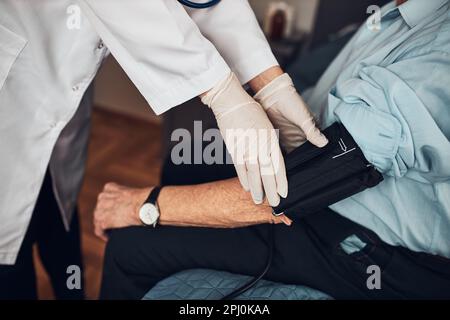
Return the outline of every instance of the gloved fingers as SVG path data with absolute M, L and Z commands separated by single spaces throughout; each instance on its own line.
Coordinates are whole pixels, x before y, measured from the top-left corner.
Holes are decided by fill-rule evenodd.
M 316 125 L 316 124 L 313 117 L 311 115 L 311 118 L 304 121 L 301 127 L 305 134 L 308 141 L 320 148 L 323 147 L 328 144 L 328 139 L 324 136 Z
M 248 192 L 250 190 L 248 178 L 248 174 L 245 163 L 236 163 L 234 164 L 237 174 L 238 178 L 244 190 Z
M 274 169 L 272 165 L 272 160 L 268 157 L 264 157 L 266 158 L 261 158 L 260 164 L 262 184 L 263 184 L 265 194 L 270 206 L 274 207 L 279 205 L 280 201 L 280 198 L 277 191 L 277 182 L 276 182 Z
M 277 188 L 277 192 L 281 197 L 286 198 L 288 194 L 288 184 L 286 171 L 284 159 L 281 150 L 278 146 L 273 146 L 271 153 L 271 159 L 272 165 L 274 172 Z
M 285 115 L 292 121 L 300 128 L 301 128 L 305 135 L 307 140 L 318 147 L 324 147 L 328 143 L 328 139 L 324 136 L 318 128 L 315 122 L 314 117 L 299 94 L 295 92 L 296 100 L 298 100 L 297 106 L 291 109 L 292 115 Z
M 279 136 L 280 144 L 283 150 L 289 153 L 301 145 L 306 141 L 306 137 L 302 130 L 294 124 L 286 120 L 280 124 L 276 124 L 279 129 Z
M 261 178 L 261 174 L 259 165 L 258 160 L 254 159 L 246 163 L 248 177 L 248 181 L 250 190 L 253 200 L 255 204 L 260 204 L 263 202 L 264 196 L 262 183 Z
M 281 197 L 286 198 L 288 193 L 288 186 L 286 172 L 286 168 L 277 135 L 275 131 L 271 131 L 270 136 L 269 143 L 266 148 L 269 148 L 267 153 L 271 156 L 264 156 L 264 151 L 260 154 L 260 158 L 264 160 L 264 164 L 268 163 L 267 167 L 271 169 L 270 173 L 274 176 L 276 184 L 276 193 L 280 195 Z
M 279 130 L 279 140 L 280 144 L 285 151 L 289 152 L 298 147 L 307 140 L 302 130 L 298 126 L 288 119 L 277 109 L 273 108 L 266 111 L 268 116 L 275 128 Z

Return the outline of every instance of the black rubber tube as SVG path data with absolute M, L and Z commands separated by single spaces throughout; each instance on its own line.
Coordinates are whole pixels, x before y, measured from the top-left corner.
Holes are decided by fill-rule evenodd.
M 193 1 L 187 0 L 178 0 L 180 3 L 191 8 L 198 9 L 204 9 L 209 8 L 218 4 L 221 0 L 211 0 L 207 2 L 203 3 L 198 3 Z
M 260 274 L 260 275 L 254 278 L 242 286 L 222 298 L 221 300 L 232 300 L 244 293 L 256 285 L 267 273 L 270 269 L 272 262 L 273 258 L 274 244 L 274 224 L 269 226 L 268 251 L 268 256 L 266 264 L 264 270 Z

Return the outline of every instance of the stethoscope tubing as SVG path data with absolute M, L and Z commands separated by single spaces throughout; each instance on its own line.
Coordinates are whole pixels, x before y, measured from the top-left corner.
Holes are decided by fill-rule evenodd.
M 178 0 L 180 3 L 188 7 L 196 9 L 204 9 L 212 7 L 218 4 L 221 0 L 211 0 L 207 2 L 203 3 L 199 3 L 189 0 Z

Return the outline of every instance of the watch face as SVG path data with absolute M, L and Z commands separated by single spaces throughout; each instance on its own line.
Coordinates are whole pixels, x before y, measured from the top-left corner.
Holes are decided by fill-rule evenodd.
M 149 203 L 145 203 L 141 208 L 139 212 L 139 216 L 142 222 L 146 225 L 155 225 L 158 220 L 159 216 L 159 212 L 158 208 L 154 205 Z

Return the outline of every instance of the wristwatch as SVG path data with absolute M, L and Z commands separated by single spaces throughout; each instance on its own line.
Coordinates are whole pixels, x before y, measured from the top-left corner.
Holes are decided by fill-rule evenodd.
M 151 226 L 156 227 L 160 216 L 159 208 L 157 203 L 157 199 L 162 188 L 162 187 L 156 185 L 150 193 L 147 199 L 141 207 L 139 211 L 139 217 L 142 223 L 147 226 Z

